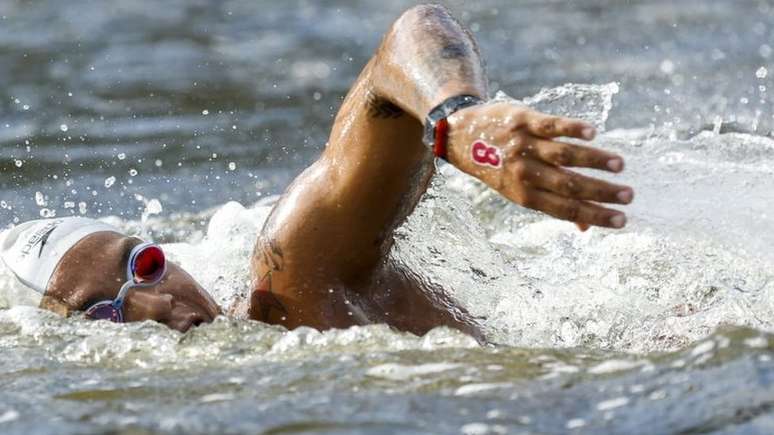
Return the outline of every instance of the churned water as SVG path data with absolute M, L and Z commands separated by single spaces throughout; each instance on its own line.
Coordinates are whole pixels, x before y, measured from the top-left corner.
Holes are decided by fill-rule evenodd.
M 437 329 L 420 338 L 379 325 L 321 332 L 303 328 L 294 331 L 226 318 L 182 334 L 153 323 L 117 325 L 62 318 L 27 306 L 0 310 L 0 433 L 590 433 L 772 433 L 774 429 L 774 342 L 774 148 L 771 88 L 774 83 L 774 4 L 767 1 L 515 1 L 449 2 L 481 42 L 495 90 L 545 111 L 582 117 L 605 129 L 595 144 L 626 156 L 627 171 L 610 179 L 636 187 L 626 230 L 578 232 L 574 226 L 509 204 L 478 183 L 444 164 L 418 209 L 398 231 L 392 257 L 445 288 L 482 323 L 492 344 L 484 347 L 456 331 Z M 225 306 L 249 289 L 247 263 L 255 237 L 279 192 L 324 146 L 327 130 L 343 96 L 392 19 L 414 2 L 104 1 L 0 2 L 0 223 L 3 227 L 39 216 L 83 215 L 102 218 L 131 232 L 154 238 Z M 9 273 L 0 269 L 0 307 L 7 306 Z

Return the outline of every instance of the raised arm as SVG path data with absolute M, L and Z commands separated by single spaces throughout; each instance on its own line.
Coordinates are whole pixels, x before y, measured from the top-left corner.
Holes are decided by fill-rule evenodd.
M 386 279 L 384 259 L 392 244 L 392 232 L 414 208 L 433 172 L 433 155 L 422 142 L 422 122 L 432 108 L 450 97 L 465 94 L 487 99 L 487 86 L 479 52 L 470 34 L 441 6 L 428 5 L 411 8 L 396 21 L 350 91 L 335 120 L 329 142 L 321 157 L 294 181 L 271 214 L 256 245 L 252 265 L 256 288 L 247 306 L 251 318 L 287 326 L 339 327 L 384 320 L 403 327 L 402 320 L 420 325 L 409 330 L 421 330 L 435 325 L 454 323 L 441 300 L 431 300 L 411 289 L 406 273 L 399 280 Z M 594 129 L 579 121 L 547 116 L 512 104 L 485 104 L 464 109 L 449 118 L 448 160 L 457 167 L 479 178 L 514 202 L 583 224 L 619 227 L 624 223 L 623 214 L 589 202 L 629 202 L 632 190 L 572 173 L 561 166 L 583 166 L 618 171 L 624 166 L 620 158 L 601 151 L 553 141 L 553 137 L 564 136 L 591 139 Z
M 437 5 L 423 5 L 412 8 L 401 16 L 386 35 L 372 62 L 373 68 L 370 72 L 370 85 L 374 94 L 398 106 L 418 122 L 423 122 L 430 110 L 449 97 L 459 95 L 472 95 L 485 99 L 488 94 L 488 84 L 479 50 L 473 37 L 444 7 Z

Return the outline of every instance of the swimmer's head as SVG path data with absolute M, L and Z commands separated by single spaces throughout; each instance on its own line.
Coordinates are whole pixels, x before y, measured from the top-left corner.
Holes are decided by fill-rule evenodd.
M 65 218 L 28 222 L 10 230 L 0 242 L 0 255 L 8 268 L 15 274 L 21 284 L 29 290 L 27 301 L 39 301 L 40 307 L 66 315 L 86 309 L 98 302 L 114 299 L 127 278 L 127 265 L 131 249 L 143 242 L 139 239 L 124 235 L 118 229 L 97 221 L 80 218 Z M 131 289 L 126 296 L 123 308 L 124 320 L 128 322 L 147 320 L 155 320 L 177 330 L 184 331 L 199 324 L 212 321 L 221 311 L 209 295 L 193 278 L 174 263 L 167 262 L 166 273 L 156 285 Z

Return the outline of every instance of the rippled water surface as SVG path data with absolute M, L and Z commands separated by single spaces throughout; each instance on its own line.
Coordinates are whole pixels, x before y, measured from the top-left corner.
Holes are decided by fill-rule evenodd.
M 158 324 L 98 325 L 78 318 L 64 319 L 28 306 L 0 310 L 0 433 L 739 433 L 774 433 L 774 367 L 770 333 L 774 331 L 774 114 L 770 89 L 774 86 L 774 4 L 768 1 L 497 1 L 448 3 L 480 40 L 494 88 L 546 111 L 584 117 L 606 128 L 596 144 L 626 156 L 627 171 L 614 179 L 635 186 L 637 195 L 626 231 L 576 231 L 573 226 L 509 204 L 451 167 L 443 166 L 416 213 L 398 231 L 393 257 L 445 288 L 483 324 L 493 345 L 483 346 L 454 331 L 439 329 L 419 338 L 376 325 L 322 333 L 304 328 L 291 332 L 257 323 L 225 319 L 181 335 Z M 225 306 L 248 287 L 245 265 L 256 235 L 278 193 L 319 154 L 340 101 L 392 19 L 414 2 L 124 1 L 0 1 L 0 227 L 40 216 L 84 215 L 103 218 L 129 231 L 154 237 Z M 0 266 L 0 307 L 7 306 L 9 274 Z

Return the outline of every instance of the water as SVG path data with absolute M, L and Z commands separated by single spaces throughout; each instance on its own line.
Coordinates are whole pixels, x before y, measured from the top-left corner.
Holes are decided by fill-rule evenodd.
M 505 347 L 479 348 L 472 339 L 444 330 L 436 330 L 422 338 L 392 332 L 380 325 L 321 333 L 304 328 L 289 333 L 257 324 L 221 319 L 214 324 L 183 335 L 154 324 L 108 325 L 96 331 L 90 323 L 15 309 L 0 314 L 3 347 L 17 350 L 4 356 L 2 381 L 4 393 L 0 420 L 11 433 L 31 431 L 66 433 L 120 432 L 131 433 L 494 433 L 565 433 L 570 427 L 585 433 L 656 433 L 722 430 L 768 433 L 773 423 L 770 414 L 772 370 L 770 336 L 745 329 L 725 330 L 678 353 L 644 357 L 579 350 L 570 352 Z
M 611 178 L 636 187 L 627 230 L 578 232 L 573 226 L 509 204 L 445 165 L 415 214 L 399 231 L 393 258 L 450 289 L 457 300 L 481 320 L 493 345 L 483 347 L 461 334 L 441 328 L 419 338 L 378 325 L 321 333 L 306 329 L 288 332 L 261 324 L 224 319 L 182 335 L 157 324 L 101 325 L 22 307 L 0 310 L 0 433 L 696 433 L 772 433 L 773 373 L 771 343 L 774 313 L 774 146 L 772 113 L 774 5 L 765 1 L 517 2 L 450 2 L 480 40 L 494 87 L 544 110 L 582 116 L 606 128 L 596 144 L 626 156 L 627 171 Z M 236 2 L 193 1 L 151 2 L 0 2 L 0 226 L 44 215 L 101 217 L 133 233 L 155 238 L 225 306 L 249 288 L 245 267 L 255 237 L 274 200 L 291 179 L 320 153 L 339 102 L 390 21 L 413 2 Z M 9 276 L 0 269 L 0 306 L 5 306 Z

